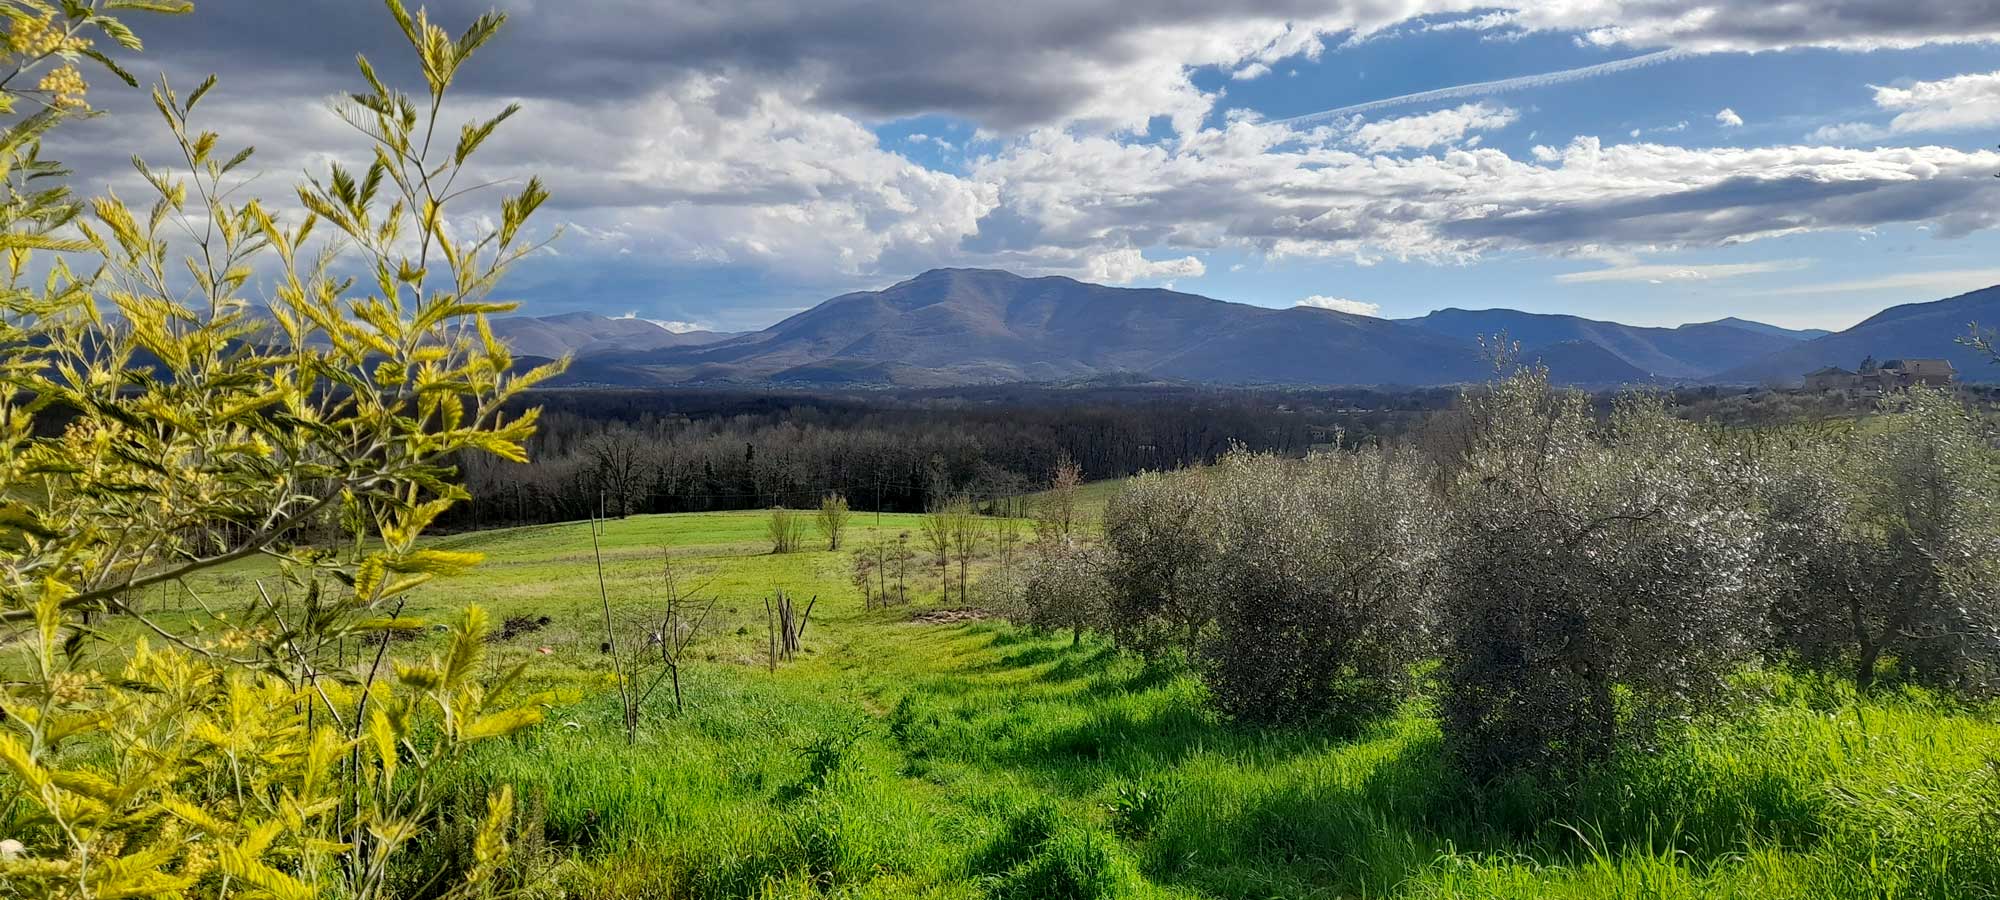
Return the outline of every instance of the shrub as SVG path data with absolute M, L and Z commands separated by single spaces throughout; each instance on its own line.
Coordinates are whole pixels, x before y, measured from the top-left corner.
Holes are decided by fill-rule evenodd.
M 1434 566 L 1440 545 L 1439 512 L 1420 468 L 1377 448 L 1321 454 L 1300 462 L 1236 452 L 1220 462 L 1215 489 L 1225 500 L 1218 518 L 1224 547 L 1215 573 L 1218 600 L 1216 628 L 1195 650 L 1203 677 L 1222 712 L 1237 719 L 1269 723 L 1299 721 L 1329 714 L 1350 715 L 1376 710 L 1406 694 L 1410 669 L 1432 646 Z
M 767 520 L 767 536 L 772 546 L 772 553 L 783 554 L 795 552 L 803 546 L 807 524 L 804 517 L 800 512 L 782 507 L 774 507 L 769 512 Z
M 1566 775 L 1647 738 L 1663 722 L 1688 715 L 1720 694 L 1725 678 L 1758 645 L 1762 616 L 1748 583 L 1757 530 L 1748 506 L 1740 456 L 1701 427 L 1673 418 L 1657 399 L 1621 399 L 1606 433 L 1597 434 L 1582 394 L 1552 388 L 1545 370 L 1524 370 L 1466 399 L 1486 423 L 1456 480 L 1442 568 L 1445 690 L 1441 710 L 1447 738 L 1464 768 L 1482 778 L 1517 770 Z
M 838 493 L 829 493 L 823 497 L 814 519 L 814 524 L 821 535 L 827 542 L 827 550 L 836 551 L 840 549 L 841 542 L 850 517 L 850 507 L 846 498 Z

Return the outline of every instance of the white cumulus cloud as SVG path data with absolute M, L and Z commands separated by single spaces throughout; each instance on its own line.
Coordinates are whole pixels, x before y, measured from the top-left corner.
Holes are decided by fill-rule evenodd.
M 1893 133 L 1991 128 L 2000 124 L 2000 71 L 1981 74 L 1966 74 L 1935 81 L 1918 81 L 1906 87 L 1876 87 L 1874 101 L 1879 108 L 1898 112 L 1889 125 Z
M 1147 260 L 1139 250 L 1127 248 L 1098 254 L 1088 260 L 1087 277 L 1093 281 L 1115 284 L 1125 284 L 1133 281 L 1199 277 L 1205 274 L 1205 265 L 1198 257 L 1188 256 L 1176 259 Z
M 1727 128 L 1743 127 L 1744 119 L 1732 108 L 1724 108 L 1715 114 L 1714 119 L 1720 125 Z
M 1380 304 L 1322 295 L 1312 295 L 1298 301 L 1296 306 L 1328 310 L 1355 315 L 1374 317 L 1379 317 L 1381 309 Z
M 1969 73 L 1938 80 L 1913 82 L 1903 86 L 1872 86 L 1874 103 L 1881 110 L 1896 113 L 1886 126 L 1862 122 L 1854 122 L 1823 126 L 1810 135 L 1811 139 L 1830 142 L 1858 142 L 1879 141 L 1893 136 L 1924 132 L 1982 130 L 2000 127 L 2000 71 L 1985 73 Z
M 1348 139 L 1351 143 L 1371 153 L 1382 153 L 1408 149 L 1421 150 L 1460 142 L 1473 132 L 1503 128 L 1519 119 L 1516 111 L 1510 108 L 1490 106 L 1484 103 L 1474 103 L 1424 114 L 1368 122 L 1355 128 Z

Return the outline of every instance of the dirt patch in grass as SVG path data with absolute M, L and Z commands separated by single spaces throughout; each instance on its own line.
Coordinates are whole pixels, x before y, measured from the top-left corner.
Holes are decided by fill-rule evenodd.
M 910 621 L 923 624 L 950 625 L 984 620 L 992 617 L 991 612 L 973 607 L 957 607 L 928 610 L 913 614 Z

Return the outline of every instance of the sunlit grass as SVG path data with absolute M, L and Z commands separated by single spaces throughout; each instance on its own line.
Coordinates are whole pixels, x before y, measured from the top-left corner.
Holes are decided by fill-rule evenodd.
M 1745 676 L 1743 713 L 1701 722 L 1659 747 L 1636 751 L 1563 793 L 1524 784 L 1471 786 L 1451 772 L 1434 718 L 1421 700 L 1381 720 L 1348 727 L 1256 732 L 1227 725 L 1207 710 L 1198 681 L 1172 661 L 1152 665 L 1095 641 L 1036 636 L 996 622 L 943 626 L 910 622 L 910 608 L 864 611 L 841 552 L 768 553 L 758 512 L 614 520 L 600 537 L 609 596 L 621 612 L 650 608 L 662 598 L 662 556 L 720 601 L 686 675 L 688 712 L 655 702 L 628 747 L 610 691 L 589 525 L 581 523 L 439 538 L 439 543 L 489 554 L 479 571 L 423 588 L 410 606 L 420 615 L 479 601 L 496 616 L 550 616 L 549 628 L 493 645 L 494 666 L 533 658 L 536 684 L 563 697 L 541 728 L 478 754 L 459 801 L 476 810 L 490 784 L 513 783 L 522 801 L 521 871 L 532 893 L 572 897 L 1510 897 L 1975 898 L 2000 896 L 2000 790 L 1990 761 L 2000 748 L 1993 715 L 1911 691 L 1859 699 L 1840 681 L 1783 673 Z M 763 597 L 776 588 L 819 599 L 800 659 L 766 672 Z M 206 577 L 206 590 L 239 590 L 271 572 L 248 565 Z M 447 829 L 413 867 L 449 866 L 454 837 Z M 921 563 L 910 568 L 921 607 L 937 598 L 936 578 Z M 881 534 L 916 529 L 915 516 L 883 516 Z M 850 545 L 870 539 L 875 517 L 856 514 Z

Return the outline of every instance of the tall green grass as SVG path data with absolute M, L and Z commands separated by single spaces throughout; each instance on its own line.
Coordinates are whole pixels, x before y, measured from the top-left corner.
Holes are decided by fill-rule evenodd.
M 499 664 L 536 652 L 536 680 L 566 697 L 540 729 L 482 750 L 458 787 L 465 810 L 481 810 L 488 785 L 511 783 L 521 799 L 517 884 L 536 897 L 1315 898 L 2000 898 L 2000 728 L 1991 709 L 1967 708 L 1919 691 L 1886 690 L 1860 698 L 1841 680 L 1776 671 L 1744 675 L 1741 700 L 1562 789 L 1528 782 L 1470 785 L 1450 769 L 1432 710 L 1420 699 L 1374 721 L 1282 730 L 1248 730 L 1219 721 L 1182 663 L 1137 659 L 1093 640 L 1038 635 L 994 622 L 944 626 L 909 622 L 909 610 L 866 611 L 844 576 L 844 556 L 820 552 L 768 555 L 754 515 L 643 517 L 609 525 L 614 604 L 642 604 L 660 546 L 724 593 L 726 610 L 686 674 L 689 710 L 649 709 L 636 745 L 627 747 L 589 622 L 596 591 L 583 526 L 454 537 L 453 543 L 494 554 L 490 569 L 437 587 L 436 601 L 486 598 L 500 614 L 546 611 L 558 620 L 544 633 L 493 649 Z M 801 659 L 766 673 L 758 592 L 774 584 L 822 598 Z M 450 867 L 464 838 L 444 829 L 418 864 L 426 872 Z

